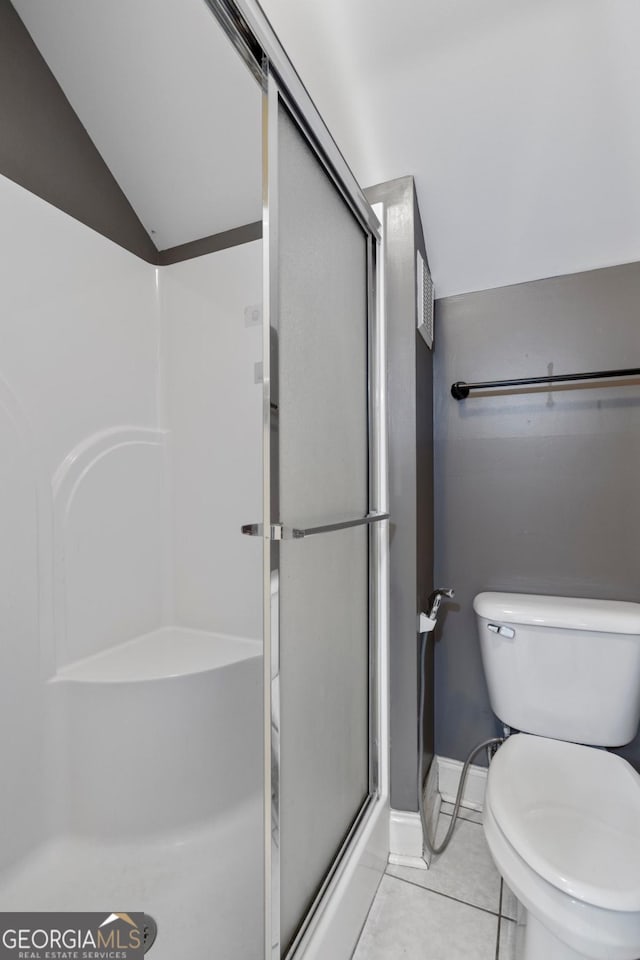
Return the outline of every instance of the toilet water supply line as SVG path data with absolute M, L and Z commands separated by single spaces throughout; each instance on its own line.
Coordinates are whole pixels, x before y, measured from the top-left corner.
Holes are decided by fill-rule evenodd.
M 426 860 L 429 854 L 438 855 L 446 849 L 451 839 L 461 803 L 468 770 L 472 761 L 481 750 L 504 742 L 505 737 L 494 737 L 483 741 L 473 748 L 464 762 L 456 794 L 454 809 L 446 835 L 440 844 L 436 846 L 435 839 L 431 837 L 424 799 L 424 732 L 425 710 L 425 660 L 428 634 L 434 630 L 441 601 L 445 597 L 454 597 L 454 590 L 439 588 L 432 593 L 428 604 L 429 610 L 428 614 L 419 614 L 419 629 L 421 649 L 420 654 L 420 680 L 418 749 L 419 753 L 418 768 L 418 800 L 423 836 L 423 856 Z

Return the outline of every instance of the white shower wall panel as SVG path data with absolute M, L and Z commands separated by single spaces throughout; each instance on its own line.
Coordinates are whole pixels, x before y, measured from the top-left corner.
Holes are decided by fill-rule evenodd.
M 42 512 L 32 451 L 12 395 L 6 390 L 0 378 L 0 746 L 0 765 L 2 772 L 2 789 L 0 793 L 0 865 L 17 859 L 29 846 L 38 842 L 43 829 L 44 806 L 42 797 L 43 723 L 40 676 L 40 653 L 41 635 L 38 611 L 41 588 L 39 564 L 39 523 Z
M 54 515 L 56 658 L 57 668 L 125 642 L 160 626 L 165 611 L 168 502 L 166 483 L 166 453 L 164 431 L 126 430 L 119 428 L 105 438 L 101 434 L 88 449 L 85 457 L 65 465 L 68 469 L 54 499 Z
M 33 431 L 43 468 L 50 477 L 67 454 L 89 437 L 115 425 L 157 425 L 158 337 L 155 268 L 11 181 L 0 177 L 0 251 L 0 276 L 2 280 L 2 374 L 20 402 Z
M 0 796 L 0 873 L 53 835 L 60 826 L 48 794 L 64 769 L 71 742 L 60 743 L 48 698 L 58 682 L 48 683 L 59 671 L 171 625 L 254 639 L 261 638 L 261 541 L 240 535 L 240 524 L 261 518 L 262 388 L 256 381 L 256 365 L 261 359 L 261 326 L 246 323 L 246 308 L 261 304 L 261 242 L 254 242 L 158 270 L 7 179 L 0 177 L 0 578 L 0 746 L 3 786 Z M 81 730 L 97 723 L 90 696 L 73 722 Z M 220 776 L 235 776 L 230 759 Z M 153 709 L 140 718 L 153 728 Z M 150 643 L 148 654 L 151 669 L 157 652 Z M 255 691 L 246 693 L 257 706 Z
M 255 241 L 163 268 L 160 277 L 166 393 L 166 416 L 169 429 L 173 496 L 172 531 L 173 582 L 176 622 L 191 627 L 255 639 L 261 636 L 261 581 L 262 557 L 260 540 L 240 535 L 241 525 L 261 518 L 262 435 L 262 386 L 256 382 L 256 364 L 261 361 L 262 337 L 260 324 L 247 325 L 246 308 L 262 304 L 262 241 Z
M 80 583 L 73 597 L 61 596 L 59 574 L 61 552 L 82 562 L 86 527 L 73 538 L 60 538 L 54 527 L 53 484 L 61 464 L 72 465 L 81 449 L 106 433 L 130 426 L 158 428 L 158 335 L 155 269 L 6 178 L 0 177 L 0 440 L 2 447 L 0 482 L 0 718 L 3 788 L 0 797 L 0 867 L 20 858 L 46 835 L 47 763 L 55 763 L 45 750 L 44 683 L 56 670 L 56 640 L 64 641 L 65 621 L 54 614 L 82 604 L 86 615 L 95 599 Z M 76 476 L 75 502 L 106 519 L 114 514 L 130 462 L 119 469 L 115 461 L 83 487 L 90 472 Z M 119 617 L 123 633 L 158 621 L 158 588 L 147 589 L 145 614 L 140 618 L 140 597 L 116 597 L 109 581 L 98 585 Z M 113 554 L 102 558 L 113 568 L 132 548 L 131 531 L 121 526 L 122 535 L 105 546 Z M 135 528 L 134 539 L 150 536 L 150 519 Z M 63 523 L 72 525 L 80 518 L 71 511 L 61 513 Z M 106 545 L 94 538 L 93 555 Z M 102 611 L 94 609 L 93 624 Z

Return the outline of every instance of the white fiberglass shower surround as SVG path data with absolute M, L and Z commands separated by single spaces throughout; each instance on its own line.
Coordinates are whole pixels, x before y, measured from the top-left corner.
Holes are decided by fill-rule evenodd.
M 376 306 L 380 298 L 378 223 L 258 6 L 248 0 L 119 0 L 110 4 L 72 0 L 14 0 L 12 5 L 96 152 L 114 177 L 147 243 L 144 256 L 14 177 L 0 176 L 0 366 L 1 496 L 0 713 L 3 789 L 0 795 L 0 911 L 142 911 L 154 918 L 159 931 L 148 955 L 157 960 L 348 959 L 387 860 L 388 844 L 386 657 L 386 488 L 383 323 Z

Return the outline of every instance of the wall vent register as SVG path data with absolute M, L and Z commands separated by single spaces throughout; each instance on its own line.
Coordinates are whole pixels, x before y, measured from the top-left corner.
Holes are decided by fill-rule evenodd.
M 433 350 L 434 326 L 434 285 L 428 265 L 421 253 L 417 251 L 416 263 L 417 307 L 417 328 L 429 348 Z

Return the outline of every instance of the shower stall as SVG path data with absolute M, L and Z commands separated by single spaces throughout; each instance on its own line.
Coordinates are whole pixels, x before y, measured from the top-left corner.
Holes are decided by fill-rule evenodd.
M 20 93 L 4 114 L 7 147 L 0 155 L 0 426 L 3 454 L 0 476 L 2 599 L 0 603 L 0 911 L 143 911 L 157 923 L 153 959 L 272 960 L 350 957 L 388 853 L 387 727 L 387 541 L 383 299 L 379 224 L 259 7 L 253 0 L 90 0 L 0 0 L 0 29 Z

